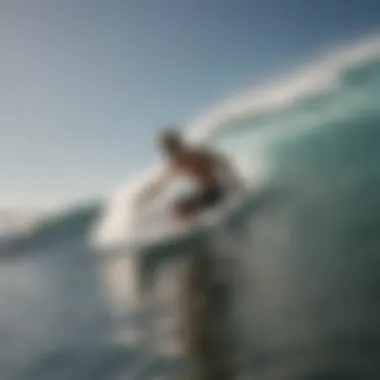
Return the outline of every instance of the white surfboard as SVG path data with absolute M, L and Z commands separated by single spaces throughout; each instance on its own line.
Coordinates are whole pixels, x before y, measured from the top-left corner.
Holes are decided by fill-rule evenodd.
M 238 211 L 246 199 L 245 197 L 231 197 L 215 209 L 207 210 L 198 217 L 185 225 L 174 225 L 169 219 L 149 230 L 142 231 L 140 234 L 135 236 L 134 241 L 128 244 L 130 248 L 142 252 L 154 249 L 160 251 L 166 247 L 176 243 L 177 247 L 182 242 L 185 244 L 193 240 L 198 240 L 208 233 L 214 228 L 221 225 Z

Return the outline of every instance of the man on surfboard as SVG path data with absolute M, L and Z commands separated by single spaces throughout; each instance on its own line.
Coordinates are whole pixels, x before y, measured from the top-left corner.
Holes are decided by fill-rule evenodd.
M 190 196 L 184 197 L 175 203 L 173 211 L 175 217 L 183 221 L 195 216 L 200 212 L 210 207 L 214 207 L 223 200 L 226 195 L 226 185 L 230 185 L 236 189 L 244 190 L 242 183 L 238 178 L 236 174 L 227 160 L 219 155 L 204 149 L 196 148 L 187 145 L 184 141 L 179 133 L 173 130 L 166 130 L 160 133 L 158 140 L 160 149 L 164 154 L 167 160 L 167 164 L 163 173 L 156 182 L 152 184 L 140 194 L 139 203 L 145 203 L 152 200 L 162 192 L 176 178 L 185 176 L 193 180 L 199 189 Z

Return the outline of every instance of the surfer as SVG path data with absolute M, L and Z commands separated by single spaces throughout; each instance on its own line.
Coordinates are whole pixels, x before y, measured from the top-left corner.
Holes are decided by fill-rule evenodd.
M 192 147 L 186 144 L 180 134 L 174 130 L 165 130 L 160 133 L 158 137 L 158 144 L 160 149 L 164 154 L 166 158 L 166 164 L 163 173 L 141 193 L 138 199 L 138 203 L 146 203 L 151 201 L 168 187 L 173 180 L 179 177 L 185 177 L 189 178 L 197 185 L 198 189 L 194 194 L 184 197 L 175 203 L 173 209 L 174 216 L 178 219 L 184 221 L 195 216 L 205 209 L 216 206 L 223 200 L 227 194 L 227 186 L 237 189 L 244 190 L 243 184 L 237 176 L 227 159 L 218 154 L 207 149 Z

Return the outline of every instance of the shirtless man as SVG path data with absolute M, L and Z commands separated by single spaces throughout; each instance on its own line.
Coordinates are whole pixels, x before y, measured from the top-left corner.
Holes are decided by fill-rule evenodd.
M 191 178 L 197 185 L 199 190 L 195 194 L 185 197 L 174 204 L 174 216 L 181 221 L 187 220 L 206 208 L 215 206 L 224 199 L 226 191 L 226 185 L 230 185 L 236 189 L 244 190 L 242 183 L 237 177 L 235 172 L 225 158 L 205 150 L 188 146 L 184 142 L 179 133 L 172 130 L 166 130 L 159 135 L 159 146 L 167 158 L 167 164 L 163 174 L 157 180 L 141 193 L 138 202 L 145 203 L 152 200 L 160 193 L 165 190 L 170 183 L 177 177 L 185 176 Z

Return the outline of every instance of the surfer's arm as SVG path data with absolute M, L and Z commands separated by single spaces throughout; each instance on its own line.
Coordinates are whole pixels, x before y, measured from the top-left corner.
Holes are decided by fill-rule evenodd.
M 239 192 L 245 193 L 246 189 L 245 185 L 242 179 L 238 174 L 237 170 L 233 166 L 227 158 L 219 154 L 214 156 L 215 161 L 217 166 L 218 166 L 218 170 L 223 180 L 224 180 L 236 190 L 241 191 Z
M 137 197 L 137 204 L 140 205 L 152 202 L 152 201 L 164 191 L 165 191 L 171 182 L 173 178 L 173 173 L 171 169 L 167 169 L 161 173 L 151 182 L 144 188 L 140 192 Z

